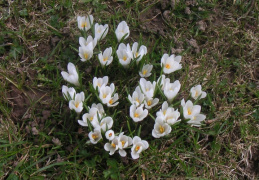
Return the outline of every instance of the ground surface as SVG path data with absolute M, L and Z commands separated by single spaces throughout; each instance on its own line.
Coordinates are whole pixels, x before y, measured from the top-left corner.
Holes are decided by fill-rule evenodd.
M 258 4 L 255 0 L 250 2 L 234 0 L 230 1 L 189 1 L 179 2 L 175 0 L 167 1 L 111 1 L 103 2 L 96 0 L 83 0 L 79 2 L 66 0 L 33 2 L 29 0 L 20 2 L 12 1 L 0 1 L 0 117 L 0 178 L 5 179 L 60 179 L 85 178 L 94 179 L 102 177 L 112 179 L 187 178 L 199 177 L 207 179 L 257 179 L 259 175 L 259 110 L 258 103 L 259 53 Z M 148 47 L 148 60 L 153 63 L 159 63 L 163 53 L 182 54 L 184 69 L 175 77 L 184 83 L 184 88 L 189 89 L 196 84 L 202 84 L 203 88 L 208 94 L 207 98 L 202 102 L 203 112 L 207 117 L 205 124 L 200 128 L 192 128 L 188 126 L 174 127 L 170 136 L 162 139 L 154 139 L 149 135 L 151 130 L 148 125 L 142 136 L 147 138 L 150 143 L 150 147 L 139 160 L 133 160 L 129 157 L 123 159 L 117 154 L 111 157 L 103 149 L 103 145 L 95 146 L 85 143 L 88 139 L 88 131 L 78 125 L 73 114 L 69 110 L 61 94 L 61 86 L 65 83 L 59 73 L 65 69 L 68 62 L 80 63 L 77 53 L 79 32 L 77 28 L 76 16 L 88 14 L 95 16 L 95 21 L 103 24 L 107 22 L 111 28 L 123 20 L 127 21 L 131 31 L 129 42 L 138 41 L 141 35 L 143 43 Z M 97 66 L 95 62 L 83 65 L 85 82 L 91 81 Z M 119 70 L 117 71 L 126 77 L 123 81 L 116 80 L 114 84 L 119 84 L 122 89 L 124 84 L 135 81 L 135 75 L 126 76 Z M 118 116 L 122 120 L 124 109 L 128 109 L 126 105 Z M 181 96 L 188 97 L 188 90 L 182 92 Z M 115 74 L 110 72 L 109 77 L 115 80 Z M 160 74 L 159 66 L 153 70 Z M 104 40 L 103 44 L 110 43 Z M 100 76 L 105 75 L 98 71 Z

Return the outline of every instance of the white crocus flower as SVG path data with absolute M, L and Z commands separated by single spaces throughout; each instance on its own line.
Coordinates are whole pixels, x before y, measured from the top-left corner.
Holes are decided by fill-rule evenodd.
M 107 104 L 110 100 L 113 92 L 111 88 L 111 87 L 103 85 L 102 85 L 99 91 L 99 97 L 101 100 L 103 104 Z
M 103 78 L 99 78 L 95 77 L 93 79 L 93 86 L 95 90 L 98 86 L 98 88 L 99 92 L 100 90 L 100 88 L 104 85 L 105 87 L 108 83 L 108 76 L 104 76 Z
M 140 70 L 139 74 L 142 78 L 145 77 L 149 77 L 151 75 L 151 71 L 153 67 L 153 65 L 147 64 L 143 66 L 141 72 Z
M 88 107 L 89 109 L 93 108 L 97 108 L 100 120 L 105 114 L 104 109 L 102 104 L 100 103 L 97 104 L 93 103 L 91 107 L 92 108 Z
M 132 59 L 132 54 L 131 49 L 129 44 L 127 44 L 127 46 L 123 43 L 122 42 L 119 46 L 117 51 L 116 51 L 120 64 L 125 68 L 127 68 L 129 65 Z
M 99 25 L 97 22 L 95 25 L 95 38 L 97 38 L 97 40 L 101 40 L 105 38 L 108 32 L 109 26 L 108 28 L 108 24 L 106 24 L 103 26 L 104 25 Z
M 111 98 L 107 104 L 108 107 L 113 107 L 118 105 L 120 103 L 115 101 L 118 101 L 119 97 L 118 98 L 118 93 L 116 93 L 116 95 L 115 93 L 113 97 L 111 97 Z
M 68 88 L 67 86 L 63 85 L 62 88 L 62 93 L 65 99 L 68 100 L 74 99 L 76 92 L 74 88 L 72 87 Z
M 176 96 L 180 89 L 181 85 L 179 81 L 180 80 L 177 80 L 173 83 L 169 83 L 169 82 L 165 84 L 164 91 L 164 93 L 168 100 L 171 102 L 175 96 Z
M 164 101 L 162 105 L 162 107 L 156 114 L 156 116 L 162 118 L 162 119 L 166 119 L 166 114 L 168 109 L 170 109 L 170 107 L 168 107 L 168 105 L 167 101 Z
M 134 122 L 138 122 L 143 120 L 148 114 L 148 110 L 147 109 L 143 110 L 143 106 L 144 106 L 143 104 L 141 105 L 137 108 L 135 105 L 131 105 L 130 108 L 130 116 L 133 120 Z
M 142 103 L 144 99 L 144 95 L 141 91 L 139 86 L 138 85 L 132 95 L 132 97 L 129 95 L 128 94 L 128 98 L 131 103 L 132 104 L 136 105 L 138 107 L 141 103 L 142 105 Z
M 180 117 L 180 113 L 177 108 L 177 110 L 174 110 L 174 108 L 169 107 L 166 112 L 164 121 L 168 124 L 171 125 L 175 124 L 177 122 L 182 121 L 178 118 Z M 161 119 L 161 116 L 160 117 Z
M 163 75 L 159 77 L 157 81 L 157 83 L 161 83 L 158 85 L 161 86 L 161 90 L 164 90 L 165 85 L 168 83 L 170 83 L 170 79 L 165 77 L 165 75 Z
M 87 17 L 84 16 L 80 17 L 82 16 L 77 16 L 78 28 L 82 30 L 88 31 L 91 27 L 91 26 L 93 23 L 93 19 L 94 19 L 92 15 L 88 15 Z
M 73 84 L 77 86 L 81 85 L 79 83 L 79 78 L 75 65 L 72 63 L 68 63 L 67 67 L 68 71 L 68 73 L 64 71 L 61 72 L 61 74 L 64 79 L 65 80 L 72 84 Z
M 141 89 L 147 98 L 153 98 L 156 85 L 156 83 L 154 80 L 152 84 L 150 81 L 147 81 L 143 78 L 141 78 L 140 81 L 140 85 Z
M 121 42 L 121 40 L 124 36 L 124 39 L 128 38 L 128 37 L 130 34 L 129 28 L 126 22 L 125 21 L 121 21 L 123 22 L 120 22 L 115 31 L 116 36 L 119 42 L 120 40 Z
M 118 151 L 118 138 L 116 135 L 113 140 L 112 139 L 111 143 L 106 143 L 104 146 L 104 148 L 105 150 L 110 152 L 109 155 L 113 155 L 114 154 L 117 149 Z
M 139 158 L 139 154 L 143 151 L 147 149 L 149 146 L 148 142 L 144 140 L 141 140 L 141 138 L 137 136 L 136 135 L 133 139 L 133 145 L 131 149 L 131 155 L 133 159 L 137 159 Z
M 123 157 L 125 157 L 127 153 L 126 152 L 124 149 L 131 145 L 132 145 L 133 141 L 132 143 L 132 138 L 128 136 L 124 135 L 123 136 L 124 132 L 123 132 L 119 134 L 118 139 L 119 154 Z
M 170 133 L 171 131 L 171 127 L 161 119 L 159 117 L 158 120 L 157 118 L 155 122 L 154 129 L 152 131 L 152 136 L 156 138 L 159 138 L 164 136 Z
M 201 122 L 205 120 L 206 118 L 206 116 L 202 114 L 197 114 L 193 116 L 187 123 L 192 125 L 193 126 L 200 127 L 201 126 Z
M 75 99 L 74 100 L 70 100 L 69 103 L 69 107 L 72 111 L 73 108 L 77 113 L 80 113 L 83 109 L 83 102 L 85 99 L 85 97 L 84 92 L 80 92 L 82 93 L 78 93 L 75 95 Z
M 193 103 L 189 100 L 185 103 L 184 99 L 182 99 L 181 104 L 183 108 L 183 114 L 185 119 L 191 119 L 195 116 L 199 114 L 200 114 L 201 108 L 201 106 L 199 105 L 193 105 Z
M 91 57 L 92 59 L 93 53 L 93 45 L 94 44 L 90 43 L 86 46 L 80 46 L 79 49 L 79 55 L 81 58 L 80 60 L 84 62 L 90 59 Z
M 147 47 L 143 45 L 142 44 L 138 50 L 138 44 L 136 41 L 134 44 L 133 42 L 132 50 L 133 58 L 136 59 L 137 63 L 141 60 L 143 56 L 147 54 Z
M 95 130 L 90 132 L 88 135 L 89 138 L 92 144 L 97 144 L 97 142 L 101 139 L 102 139 L 101 131 L 96 129 Z
M 94 49 L 97 43 L 97 39 L 96 38 L 92 39 L 94 38 L 90 35 L 87 37 L 87 41 L 85 38 L 81 37 L 79 37 L 79 42 L 80 46 L 84 47 L 82 46 L 89 46 L 87 45 L 92 44 L 93 48 Z
M 103 53 L 101 51 L 98 55 L 99 62 L 100 62 L 102 67 L 104 66 L 108 66 L 113 60 L 113 56 L 111 56 L 112 54 L 112 47 L 108 48 L 107 47 Z
M 154 98 L 145 98 L 144 105 L 145 103 L 145 108 L 147 109 L 151 109 L 153 107 L 157 104 L 158 104 L 159 100 L 158 98 L 152 99 Z
M 164 54 L 161 59 L 161 66 L 163 67 L 163 71 L 165 74 L 169 74 L 182 68 L 182 65 L 180 64 L 181 60 L 182 57 L 180 56 L 176 56 L 176 58 L 174 54 L 172 54 L 169 58 L 169 55 L 168 54 Z
M 107 132 L 106 130 L 105 136 L 108 140 L 112 141 L 114 139 L 115 135 L 113 130 L 108 130 Z
M 196 99 L 195 100 L 200 97 L 200 99 L 205 98 L 207 94 L 207 93 L 201 90 L 202 86 L 201 88 L 201 85 L 197 85 L 197 86 L 192 87 L 190 91 L 192 98 Z
M 94 128 L 98 130 L 101 130 L 105 132 L 111 128 L 113 124 L 113 120 L 112 118 L 108 116 L 108 117 L 103 118 L 100 122 L 97 121 L 96 123 L 96 121 L 92 123 Z

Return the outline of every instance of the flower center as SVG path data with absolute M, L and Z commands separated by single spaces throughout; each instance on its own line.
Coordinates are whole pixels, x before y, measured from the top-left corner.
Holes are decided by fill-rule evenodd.
M 88 54 L 86 53 L 84 53 L 84 58 L 87 59 L 88 58 Z
M 103 98 L 106 98 L 108 96 L 105 94 L 103 94 Z
M 191 116 L 192 112 L 190 108 L 189 107 L 187 111 L 189 116 L 190 114 Z
M 196 91 L 195 96 L 196 97 L 199 95 L 198 91 Z
M 149 106 L 153 103 L 152 102 L 150 99 L 147 103 L 148 107 Z
M 135 149 L 135 151 L 138 151 L 140 148 L 140 146 L 136 146 Z
M 123 148 L 125 144 L 125 141 L 121 141 L 122 145 Z
M 143 73 L 143 75 L 146 75 L 147 71 L 148 70 L 144 70 Z
M 171 67 L 170 64 L 166 64 L 165 67 L 168 69 Z
M 90 118 L 90 121 L 94 120 L 93 119 L 92 115 Z
M 92 134 L 92 137 L 95 141 L 98 137 L 98 135 Z
M 139 99 L 138 98 L 135 100 L 139 103 L 140 103 Z
M 112 133 L 109 133 L 109 137 L 113 136 L 112 135 Z
M 87 22 L 83 22 L 81 25 L 82 28 L 87 27 Z
M 164 133 L 165 130 L 163 126 L 160 125 L 159 128 L 160 133 Z
M 167 110 L 164 110 L 163 113 L 165 115 Z
M 112 98 L 109 102 L 109 104 L 112 104 L 113 102 Z
M 114 149 L 116 146 L 113 142 L 111 145 Z
M 103 60 L 104 62 L 108 60 L 108 57 L 105 57 Z
M 140 53 L 136 52 L 135 55 L 135 57 L 138 57 L 138 54 Z
M 126 61 L 127 59 L 127 57 L 125 56 L 123 56 L 123 60 Z
M 76 108 L 78 108 L 79 104 L 79 102 L 76 102 L 75 105 Z
M 134 113 L 134 117 L 139 117 L 139 114 L 138 113 Z

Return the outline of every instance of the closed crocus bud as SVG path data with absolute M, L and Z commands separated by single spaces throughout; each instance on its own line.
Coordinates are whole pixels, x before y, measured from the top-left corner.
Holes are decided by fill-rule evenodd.
M 68 100 L 74 99 L 76 92 L 74 88 L 72 87 L 68 88 L 67 86 L 63 85 L 62 88 L 62 92 L 65 99 Z
M 167 97 L 170 102 L 173 100 L 173 99 L 178 93 L 180 89 L 181 85 L 179 81 L 180 80 L 177 80 L 173 83 L 166 83 L 164 89 L 164 93 L 166 97 Z
M 79 16 L 77 17 L 78 27 L 79 29 L 87 31 L 91 28 L 91 26 L 93 23 L 93 19 L 94 19 L 92 15 L 87 15 L 89 16 L 84 17 L 86 16 Z
M 164 54 L 161 59 L 161 66 L 163 67 L 163 71 L 165 74 L 169 74 L 182 68 L 182 65 L 180 64 L 181 60 L 182 57 L 180 56 L 176 56 L 176 58 L 174 54 L 173 53 L 170 57 L 168 54 Z
M 123 22 L 120 22 L 116 30 L 115 31 L 116 36 L 119 42 L 120 40 L 121 42 L 122 37 L 124 37 L 124 39 L 128 38 L 128 37 L 130 33 L 129 28 L 126 22 L 125 21 L 121 21 Z
M 106 36 L 108 32 L 108 28 L 109 29 L 107 24 L 103 25 L 99 25 L 97 22 L 95 25 L 95 37 L 98 41 L 104 39 Z
M 61 74 L 64 79 L 65 80 L 72 84 L 76 85 L 77 86 L 81 85 L 79 83 L 79 78 L 75 65 L 72 63 L 68 63 L 67 67 L 68 71 L 69 72 L 62 71 Z

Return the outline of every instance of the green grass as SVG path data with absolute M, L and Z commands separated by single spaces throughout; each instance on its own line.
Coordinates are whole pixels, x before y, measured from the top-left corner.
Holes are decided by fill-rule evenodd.
M 104 178 L 109 179 L 182 178 L 193 179 L 197 177 L 207 179 L 258 179 L 259 153 L 258 99 L 259 95 L 256 69 L 258 65 L 258 3 L 253 1 L 249 3 L 242 1 L 211 1 L 188 5 L 183 2 L 176 4 L 172 10 L 170 4 L 162 11 L 160 1 L 108 1 L 84 0 L 80 2 L 63 0 L 49 2 L 33 3 L 29 1 L 15 2 L 1 1 L 0 39 L 0 178 L 5 179 L 80 179 L 84 178 L 95 179 Z M 170 76 L 171 80 L 179 79 L 182 85 L 179 97 L 188 97 L 189 90 L 193 85 L 200 84 L 209 95 L 199 103 L 202 107 L 202 111 L 207 117 L 203 126 L 199 128 L 190 127 L 184 123 L 172 126 L 172 132 L 166 137 L 155 139 L 150 135 L 154 122 L 150 116 L 141 123 L 142 129 L 141 138 L 149 141 L 150 147 L 142 153 L 140 159 L 133 161 L 129 154 L 125 159 L 117 153 L 111 157 L 103 148 L 104 142 L 93 145 L 88 143 L 88 129 L 78 125 L 75 113 L 71 112 L 62 97 L 61 86 L 66 83 L 60 73 L 65 70 L 68 62 L 75 62 L 83 76 L 82 82 L 87 95 L 91 94 L 89 84 L 94 76 L 109 75 L 109 83 L 114 82 L 120 97 L 116 115 L 115 129 L 118 133 L 121 128 L 128 133 L 127 120 L 135 136 L 139 127 L 128 118 L 129 104 L 126 100 L 127 90 L 131 95 L 139 80 L 138 71 L 135 65 L 125 70 L 117 64 L 115 59 L 111 66 L 104 71 L 95 62 L 96 56 L 89 62 L 80 62 L 77 50 L 80 33 L 77 28 L 76 15 L 93 14 L 96 23 L 109 24 L 109 36 L 100 42 L 101 51 L 110 46 L 116 47 L 116 39 L 113 28 L 123 19 L 128 23 L 131 33 L 126 42 L 131 44 L 136 41 L 140 41 L 149 48 L 145 60 L 155 65 L 149 80 L 155 80 L 161 74 L 160 59 L 164 53 L 170 54 L 177 49 L 182 49 L 183 69 Z M 198 21 L 206 22 L 205 32 L 199 28 Z M 107 115 L 114 115 L 114 109 L 105 108 Z M 165 10 L 170 11 L 170 18 L 161 17 Z M 87 102 L 98 102 L 94 93 Z M 192 38 L 199 46 L 193 46 L 188 43 Z M 186 7 L 190 7 L 191 14 L 185 14 Z M 153 115 L 160 107 L 156 105 Z M 60 142 L 54 141 L 56 137 Z

